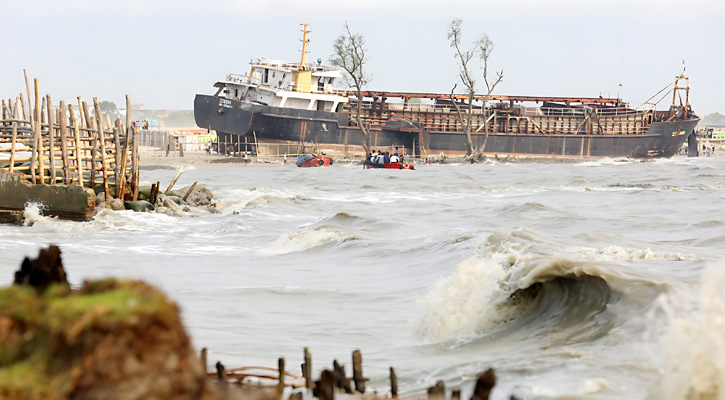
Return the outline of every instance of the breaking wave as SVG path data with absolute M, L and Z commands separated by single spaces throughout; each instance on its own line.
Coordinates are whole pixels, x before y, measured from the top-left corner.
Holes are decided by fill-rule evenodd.
M 314 230 L 306 230 L 298 232 L 284 234 L 268 247 L 260 250 L 260 253 L 267 255 L 277 255 L 305 251 L 317 248 L 332 243 L 340 243 L 357 238 L 347 232 L 336 230 L 330 230 L 323 228 L 319 228 Z
M 456 342 L 467 342 L 487 337 L 521 335 L 527 338 L 538 337 L 545 341 L 595 340 L 634 315 L 642 313 L 653 304 L 655 298 L 670 287 L 643 273 L 626 267 L 624 263 L 652 260 L 689 260 L 693 257 L 676 253 L 659 253 L 648 250 L 629 250 L 614 246 L 601 249 L 571 245 L 524 228 L 518 228 L 508 234 L 491 234 L 473 256 L 459 263 L 451 275 L 439 281 L 422 300 L 423 312 L 414 322 L 417 335 L 427 343 Z

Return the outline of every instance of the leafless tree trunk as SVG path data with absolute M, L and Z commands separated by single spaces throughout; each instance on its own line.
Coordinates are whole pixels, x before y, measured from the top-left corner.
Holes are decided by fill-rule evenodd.
M 461 50 L 461 43 L 462 31 L 461 27 L 462 19 L 454 19 L 449 26 L 448 37 L 450 44 L 455 50 L 454 56 L 459 60 L 460 64 L 459 78 L 466 88 L 466 93 L 468 97 L 468 114 L 465 122 L 462 115 L 461 110 L 454 97 L 454 92 L 457 84 L 453 87 L 450 97 L 455 107 L 457 117 L 466 136 L 467 142 L 467 155 L 472 155 L 475 153 L 480 153 L 484 151 L 488 138 L 488 119 L 485 112 L 488 99 L 497 85 L 503 80 L 503 70 L 497 73 L 497 80 L 491 85 L 488 80 L 488 62 L 490 55 L 493 50 L 493 43 L 486 34 L 482 34 L 480 38 L 474 43 L 474 48 L 470 50 Z M 488 90 L 483 102 L 483 111 L 485 139 L 483 145 L 480 149 L 476 148 L 473 144 L 471 133 L 471 125 L 473 106 L 473 102 L 475 98 L 476 86 L 476 82 L 471 73 L 471 61 L 478 54 L 482 63 L 484 81 Z
M 364 137 L 365 141 L 364 146 L 366 154 L 370 154 L 372 146 L 371 141 L 371 136 L 368 125 L 362 119 L 362 111 L 363 103 L 362 88 L 371 81 L 371 77 L 363 72 L 363 68 L 367 60 L 366 56 L 365 39 L 361 34 L 352 34 L 346 21 L 345 24 L 345 32 L 336 39 L 333 44 L 333 54 L 330 61 L 332 65 L 336 66 L 344 70 L 347 74 L 345 77 L 349 85 L 355 88 L 356 104 L 354 114 L 357 125 Z

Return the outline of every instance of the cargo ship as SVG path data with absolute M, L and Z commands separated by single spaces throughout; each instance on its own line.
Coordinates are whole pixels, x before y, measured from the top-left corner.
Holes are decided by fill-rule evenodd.
M 490 95 L 484 106 L 484 95 L 476 95 L 470 108 L 467 95 L 403 92 L 363 91 L 360 119 L 369 129 L 372 148 L 387 151 L 398 150 L 416 158 L 442 154 L 451 157 L 469 155 L 469 143 L 456 110 L 456 101 L 465 116 L 471 110 L 470 143 L 478 154 L 501 157 L 560 158 L 641 158 L 670 157 L 678 153 L 688 140 L 690 148 L 697 148 L 693 131 L 700 119 L 692 110 L 689 100 L 689 81 L 683 72 L 671 83 L 639 107 L 632 107 L 618 98 L 517 96 Z M 322 64 L 320 58 L 315 62 L 306 62 L 308 25 L 304 23 L 301 62 L 285 62 L 260 58 L 251 60 L 251 70 L 243 75 L 230 74 L 213 84 L 217 91 L 213 95 L 197 94 L 194 103 L 195 121 L 200 128 L 216 131 L 220 151 L 256 151 L 261 147 L 283 149 L 278 152 L 300 153 L 315 151 L 337 156 L 364 156 L 366 141 L 356 118 L 357 92 L 339 87 L 345 79 L 342 70 Z M 657 110 L 657 103 L 671 96 L 672 102 L 666 110 Z

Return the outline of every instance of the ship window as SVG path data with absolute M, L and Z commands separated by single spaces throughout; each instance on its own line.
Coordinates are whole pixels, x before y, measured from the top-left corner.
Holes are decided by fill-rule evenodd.
M 328 83 L 328 84 L 332 84 L 333 79 L 331 78 L 329 78 Z
M 239 90 L 237 89 L 235 89 L 235 96 L 233 97 L 238 97 L 239 95 L 238 91 L 239 93 Z
M 264 75 L 264 79 L 263 83 L 268 83 L 269 75 L 269 69 L 265 69 Z

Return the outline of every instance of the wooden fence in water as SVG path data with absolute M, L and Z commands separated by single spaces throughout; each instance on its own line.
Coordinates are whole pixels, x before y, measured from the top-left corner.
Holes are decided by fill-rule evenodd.
M 28 182 L 39 185 L 78 185 L 92 189 L 99 193 L 104 191 L 105 201 L 113 197 L 129 200 L 138 200 L 138 176 L 140 156 L 138 150 L 138 127 L 131 126 L 131 98 L 126 94 L 126 124 L 117 119 L 112 123 L 109 115 L 102 113 L 97 98 L 93 98 L 92 112 L 87 103 L 77 96 L 77 109 L 72 105 L 60 100 L 59 106 L 53 108 L 50 94 L 40 97 L 38 79 L 34 79 L 34 92 L 32 94 L 26 71 L 27 104 L 22 92 L 14 99 L 2 99 L 2 108 L 0 116 L 0 171 L 23 174 Z

